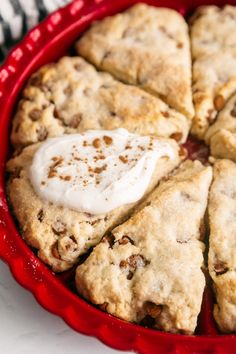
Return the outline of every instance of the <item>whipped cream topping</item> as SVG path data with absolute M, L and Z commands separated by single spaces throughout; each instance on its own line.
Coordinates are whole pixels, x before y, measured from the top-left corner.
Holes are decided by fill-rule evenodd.
M 120 206 L 137 201 L 142 198 L 148 187 L 159 158 L 166 156 L 174 158 L 173 148 L 167 142 L 150 137 L 131 134 L 123 128 L 111 131 L 93 130 L 80 134 L 65 135 L 60 137 L 49 139 L 42 144 L 35 154 L 29 170 L 29 175 L 32 186 L 39 197 L 55 204 L 82 212 L 97 214 L 107 213 Z

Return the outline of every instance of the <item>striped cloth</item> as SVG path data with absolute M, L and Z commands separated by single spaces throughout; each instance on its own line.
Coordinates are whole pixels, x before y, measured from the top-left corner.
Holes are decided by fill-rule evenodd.
M 55 10 L 60 7 L 64 6 L 72 0 L 0 0 L 0 62 L 3 61 L 8 52 L 12 46 L 18 42 L 27 31 L 33 27 L 45 17 L 49 13 Z

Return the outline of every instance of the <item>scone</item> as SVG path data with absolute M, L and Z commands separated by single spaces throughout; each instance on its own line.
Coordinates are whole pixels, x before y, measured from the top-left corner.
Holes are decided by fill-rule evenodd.
M 107 71 L 124 82 L 139 86 L 145 90 L 161 98 L 169 105 L 178 111 L 184 114 L 191 119 L 194 113 L 192 101 L 191 78 L 191 63 L 189 38 L 187 25 L 183 17 L 177 12 L 171 9 L 154 7 L 143 4 L 137 4 L 132 7 L 123 13 L 107 18 L 93 24 L 91 28 L 86 32 L 78 42 L 76 46 L 78 53 L 83 56 L 94 64 L 100 69 Z
M 190 28 L 192 49 L 193 67 L 193 97 L 195 108 L 195 115 L 192 128 L 192 133 L 202 140 L 208 128 L 214 121 L 218 112 L 223 108 L 226 102 L 236 89 L 236 7 L 227 5 L 221 9 L 215 6 L 208 6 L 200 7 L 195 13 L 190 21 Z
M 206 134 L 205 139 L 206 143 L 210 146 L 211 155 L 217 158 L 223 158 L 230 159 L 236 162 L 236 95 L 233 95 L 226 104 L 224 108 L 220 111 L 214 124 L 211 125 Z
M 160 184 L 147 199 L 142 209 L 137 212 L 127 221 L 116 228 L 96 246 L 90 255 L 83 264 L 77 267 L 76 274 L 76 284 L 79 294 L 109 313 L 128 321 L 134 322 L 171 332 L 178 333 L 192 334 L 195 329 L 198 315 L 200 311 L 205 280 L 202 270 L 204 245 L 201 240 L 204 236 L 203 220 L 207 204 L 208 192 L 212 177 L 212 168 L 203 166 L 199 161 L 188 161 L 184 162 L 174 175 Z
M 61 141 L 64 137 L 51 139 L 41 144 L 31 145 L 25 148 L 20 155 L 13 158 L 7 163 L 7 170 L 10 174 L 7 187 L 9 200 L 19 224 L 22 235 L 26 242 L 38 250 L 38 255 L 43 261 L 51 266 L 54 271 L 64 271 L 77 263 L 80 255 L 88 251 L 90 247 L 99 242 L 104 234 L 111 228 L 123 221 L 128 216 L 139 201 L 127 203 L 118 207 L 111 211 L 94 215 L 89 212 L 80 212 L 74 209 L 73 205 L 69 208 L 66 203 L 69 192 L 66 183 L 73 182 L 80 177 L 80 173 L 75 162 L 81 160 L 80 154 L 88 149 L 88 143 L 83 143 L 83 147 L 73 155 L 74 160 L 63 165 L 63 158 L 58 151 L 52 158 L 45 180 L 39 181 L 40 188 L 47 188 L 45 200 L 32 182 L 39 177 L 44 167 L 43 162 L 40 166 L 40 161 L 50 155 L 50 145 L 46 152 L 41 148 L 56 140 Z M 111 146 L 111 136 L 115 132 L 107 132 L 103 143 L 99 143 L 99 139 L 94 139 L 93 143 L 95 155 L 88 157 L 94 161 L 89 167 L 89 174 L 85 171 L 87 178 L 79 181 L 79 185 L 83 187 L 85 197 L 92 199 L 93 204 L 98 208 L 100 199 L 91 198 L 89 188 L 86 194 L 86 188 L 89 183 L 99 187 L 99 183 L 106 182 L 106 172 L 110 174 L 110 178 L 115 184 L 111 186 L 116 197 L 115 201 L 126 198 L 132 185 L 128 185 L 131 171 L 127 170 L 127 178 L 123 193 L 115 193 L 117 186 L 117 167 L 107 167 L 111 158 L 105 144 Z M 170 139 L 157 139 L 167 145 L 172 157 L 169 157 L 164 152 L 153 167 L 152 176 L 143 195 L 149 193 L 161 178 L 166 175 L 178 165 L 181 159 L 181 151 L 175 141 Z M 120 155 L 118 161 L 120 168 L 127 168 L 129 162 L 126 155 Z M 79 200 L 75 191 L 70 197 L 71 204 Z M 73 178 L 70 171 L 73 166 L 78 169 Z M 67 154 L 69 147 L 67 141 L 69 136 L 73 139 L 73 135 L 68 135 L 65 142 Z M 37 162 L 32 176 L 32 160 Z M 142 145 L 137 147 L 142 154 L 144 149 Z M 131 146 L 126 145 L 127 153 L 132 150 Z M 149 141 L 155 144 L 156 139 L 151 137 Z M 145 151 L 149 154 L 152 147 L 147 147 Z M 62 204 L 56 201 L 61 196 Z M 139 170 L 133 178 L 139 177 Z M 54 199 L 49 198 L 53 193 Z M 40 149 L 41 156 L 37 155 Z M 108 156 L 104 155 L 107 150 Z M 145 163 L 143 168 L 147 169 Z M 63 187 L 66 192 L 63 194 Z
M 236 225 L 235 221 L 236 199 L 236 164 L 229 160 L 218 160 L 214 165 L 214 177 L 212 186 L 210 190 L 209 205 L 208 209 L 209 217 L 210 235 L 209 244 L 209 258 L 208 263 L 209 271 L 213 281 L 217 302 L 214 308 L 214 317 L 219 327 L 222 332 L 236 332 L 236 259 L 235 255 L 236 247 Z
M 47 138 L 66 134 L 82 132 L 88 129 L 114 129 L 122 127 L 127 129 L 131 132 L 144 135 L 154 134 L 166 137 L 172 137 L 181 142 L 186 140 L 191 125 L 185 116 L 168 107 L 162 100 L 158 99 L 138 88 L 120 83 L 112 78 L 109 74 L 98 72 L 95 68 L 80 57 L 64 57 L 57 63 L 46 65 L 33 75 L 23 92 L 23 97 L 19 104 L 13 123 L 11 138 L 13 145 L 17 148 L 42 141 Z

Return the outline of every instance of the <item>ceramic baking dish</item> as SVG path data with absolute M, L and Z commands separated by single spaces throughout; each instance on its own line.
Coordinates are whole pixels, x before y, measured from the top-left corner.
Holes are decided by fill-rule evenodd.
M 9 264 L 12 273 L 19 283 L 33 293 L 40 304 L 45 308 L 61 317 L 73 328 L 82 333 L 96 337 L 111 347 L 122 350 L 133 350 L 139 353 L 152 354 L 156 353 L 161 354 L 167 353 L 174 354 L 236 354 L 236 335 L 221 335 L 218 331 L 212 316 L 213 298 L 210 289 L 205 290 L 203 303 L 196 334 L 192 336 L 170 334 L 146 328 L 120 320 L 105 313 L 84 301 L 75 293 L 73 283 L 73 270 L 57 276 L 41 262 L 24 242 L 19 234 L 8 206 L 5 190 L 5 177 L 4 164 L 10 153 L 9 133 L 11 118 L 22 88 L 31 74 L 41 66 L 49 62 L 55 61 L 65 54 L 70 52 L 77 37 L 89 26 L 92 21 L 117 13 L 138 2 L 134 0 L 120 0 L 116 1 L 102 0 L 77 0 L 63 8 L 53 13 L 42 23 L 33 29 L 17 47 L 13 50 L 0 70 L 0 105 L 1 109 L 0 122 L 0 257 Z M 224 1 L 153 0 L 144 2 L 157 6 L 163 6 L 173 8 L 186 16 L 198 6 L 204 4 L 224 5 Z M 187 145 L 192 154 L 199 144 L 191 140 Z M 236 5 L 236 1 L 229 1 L 229 3 Z

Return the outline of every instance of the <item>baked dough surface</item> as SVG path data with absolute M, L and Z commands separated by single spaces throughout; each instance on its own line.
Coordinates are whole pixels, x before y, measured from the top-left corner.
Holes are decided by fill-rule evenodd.
M 236 332 L 236 259 L 235 255 L 236 243 L 236 222 L 235 218 L 236 202 L 236 164 L 229 160 L 218 160 L 214 165 L 214 176 L 213 183 L 210 190 L 208 211 L 209 217 L 210 236 L 209 241 L 210 245 L 208 259 L 208 265 L 210 274 L 213 281 L 217 302 L 214 308 L 214 317 L 219 327 L 222 332 Z
M 203 166 L 199 161 L 192 162 L 188 160 L 182 164 L 175 174 L 158 186 L 147 199 L 142 207 L 124 223 L 116 228 L 96 246 L 85 262 L 77 267 L 76 276 L 77 291 L 88 300 L 117 317 L 167 331 L 190 334 L 194 332 L 198 315 L 200 311 L 205 280 L 202 270 L 204 244 L 201 240 L 204 236 L 204 216 L 207 205 L 208 191 L 212 177 L 212 168 Z
M 43 67 L 32 76 L 23 92 L 23 96 L 13 120 L 13 127 L 11 137 L 12 144 L 17 148 L 42 141 L 48 138 L 68 134 L 82 132 L 89 129 L 99 129 L 110 130 L 120 128 L 126 128 L 131 132 L 143 135 L 157 135 L 167 137 L 172 137 L 181 142 L 186 141 L 190 126 L 190 121 L 183 115 L 170 108 L 161 100 L 145 92 L 137 87 L 126 85 L 114 79 L 107 73 L 98 72 L 95 68 L 80 57 L 63 57 L 59 62 L 50 64 Z
M 193 67 L 193 99 L 195 107 L 195 115 L 192 128 L 192 133 L 203 140 L 208 128 L 214 121 L 218 112 L 224 107 L 226 102 L 236 89 L 236 7 L 228 5 L 221 9 L 215 6 L 204 6 L 197 9 L 190 21 L 190 27 Z
M 79 54 L 83 56 L 94 64 L 100 69 L 109 72 L 116 77 L 124 82 L 139 86 L 145 90 L 161 98 L 169 105 L 178 111 L 184 114 L 190 119 L 193 117 L 194 113 L 192 101 L 190 44 L 188 32 L 188 27 L 183 17 L 179 13 L 174 10 L 166 8 L 158 8 L 142 4 L 137 4 L 124 12 L 95 23 L 92 26 L 82 37 L 78 42 L 76 47 Z

